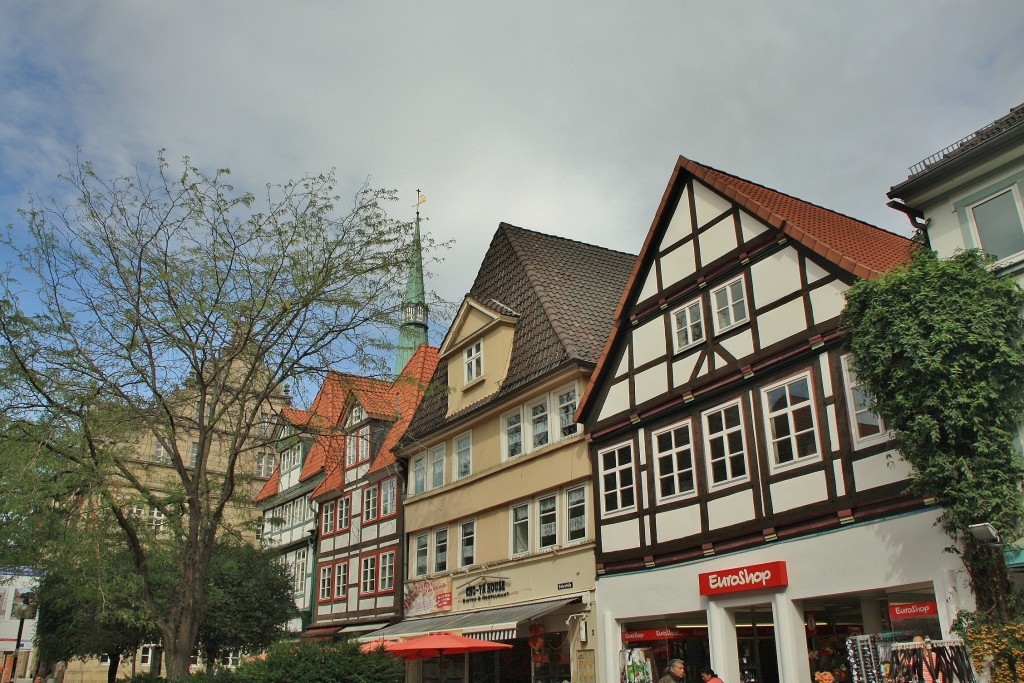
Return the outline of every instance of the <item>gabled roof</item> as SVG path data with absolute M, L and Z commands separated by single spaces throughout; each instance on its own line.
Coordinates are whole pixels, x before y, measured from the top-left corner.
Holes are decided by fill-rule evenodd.
M 870 279 L 907 261 L 915 244 L 906 238 L 834 211 L 718 170 L 680 156 L 669 189 L 681 172 L 687 172 L 722 194 L 736 202 L 766 223 L 776 228 L 838 266 L 862 279 Z M 664 199 L 655 220 L 656 226 L 665 203 Z
M 384 393 L 374 390 L 374 395 L 380 408 L 386 404 L 391 407 L 386 419 L 395 419 L 368 471 L 370 473 L 383 469 L 395 462 L 393 447 L 404 433 L 422 397 L 438 363 L 438 349 L 424 344 L 418 347 L 401 373 L 392 383 L 383 383 L 388 388 Z M 318 436 L 313 448 L 322 443 L 324 465 L 327 472 L 325 479 L 310 495 L 315 498 L 328 492 L 341 489 L 344 484 L 343 478 L 346 442 L 344 434 L 335 434 Z
M 475 310 L 492 320 L 479 331 L 482 333 L 493 325 L 501 323 L 515 324 L 518 314 L 510 315 L 511 311 L 498 302 L 492 300 L 492 306 L 503 310 L 499 310 L 483 305 L 471 296 L 467 295 L 460 307 L 453 322 L 448 331 L 440 347 L 440 353 L 442 357 L 448 355 L 452 348 L 466 342 L 466 340 L 461 340 L 457 343 L 456 338 L 470 312 Z
M 651 225 L 635 267 L 616 310 L 614 327 L 604 346 L 600 359 L 576 412 L 578 421 L 585 413 L 594 387 L 605 372 L 611 350 L 619 337 L 628 330 L 628 309 L 634 303 L 643 284 L 640 278 L 655 256 L 653 252 L 665 229 L 672 199 L 691 176 L 735 202 L 748 212 L 847 272 L 864 279 L 870 279 L 909 261 L 916 244 L 909 239 L 845 215 L 679 156 L 677 163 Z
M 254 502 L 259 502 L 277 495 L 280 485 L 280 471 L 278 466 L 273 472 L 270 478 L 266 481 L 261 489 L 254 499 Z
M 444 424 L 520 389 L 531 381 L 570 362 L 593 365 L 598 359 L 614 319 L 613 312 L 635 262 L 633 255 L 500 223 L 468 295 L 490 309 L 516 314 L 514 340 L 506 378 L 497 392 L 458 414 L 446 418 L 447 396 L 443 390 L 431 391 L 423 400 L 407 432 L 410 438 L 420 438 Z M 447 387 L 447 363 L 439 363 L 432 379 L 432 386 Z

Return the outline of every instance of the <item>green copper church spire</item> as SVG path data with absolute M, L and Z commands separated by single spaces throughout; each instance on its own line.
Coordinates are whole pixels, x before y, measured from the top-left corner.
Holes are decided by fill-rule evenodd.
M 416 215 L 413 238 L 408 258 L 406 291 L 402 307 L 402 315 L 398 345 L 396 354 L 394 372 L 396 376 L 402 371 L 418 347 L 428 341 L 428 307 L 425 301 L 425 294 L 420 233 L 420 217 L 419 206 L 427 200 L 417 189 Z

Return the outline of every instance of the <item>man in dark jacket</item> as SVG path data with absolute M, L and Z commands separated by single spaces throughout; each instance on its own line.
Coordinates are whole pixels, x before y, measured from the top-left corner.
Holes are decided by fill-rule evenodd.
M 685 679 L 685 663 L 679 659 L 670 659 L 665 675 L 657 683 L 682 683 Z

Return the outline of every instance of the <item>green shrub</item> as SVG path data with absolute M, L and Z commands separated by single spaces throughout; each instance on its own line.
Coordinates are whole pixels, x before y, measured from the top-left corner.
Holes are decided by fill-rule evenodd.
M 354 641 L 321 644 L 316 642 L 282 643 L 274 646 L 265 658 L 245 662 L 235 670 L 231 683 L 403 683 L 405 675 L 405 666 L 402 661 L 383 653 L 362 653 Z M 217 680 L 204 683 L 221 683 Z

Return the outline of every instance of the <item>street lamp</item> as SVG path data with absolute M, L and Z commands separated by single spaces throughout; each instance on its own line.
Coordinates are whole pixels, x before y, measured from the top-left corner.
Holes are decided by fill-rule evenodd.
M 34 603 L 34 594 L 31 592 L 25 592 L 20 594 L 20 602 L 14 605 L 12 611 L 12 615 L 19 619 L 19 624 L 16 641 L 16 647 L 12 658 L 11 681 L 13 682 L 17 676 L 17 669 L 19 654 L 22 642 L 23 629 L 25 620 L 35 618 L 36 614 L 36 606 Z

